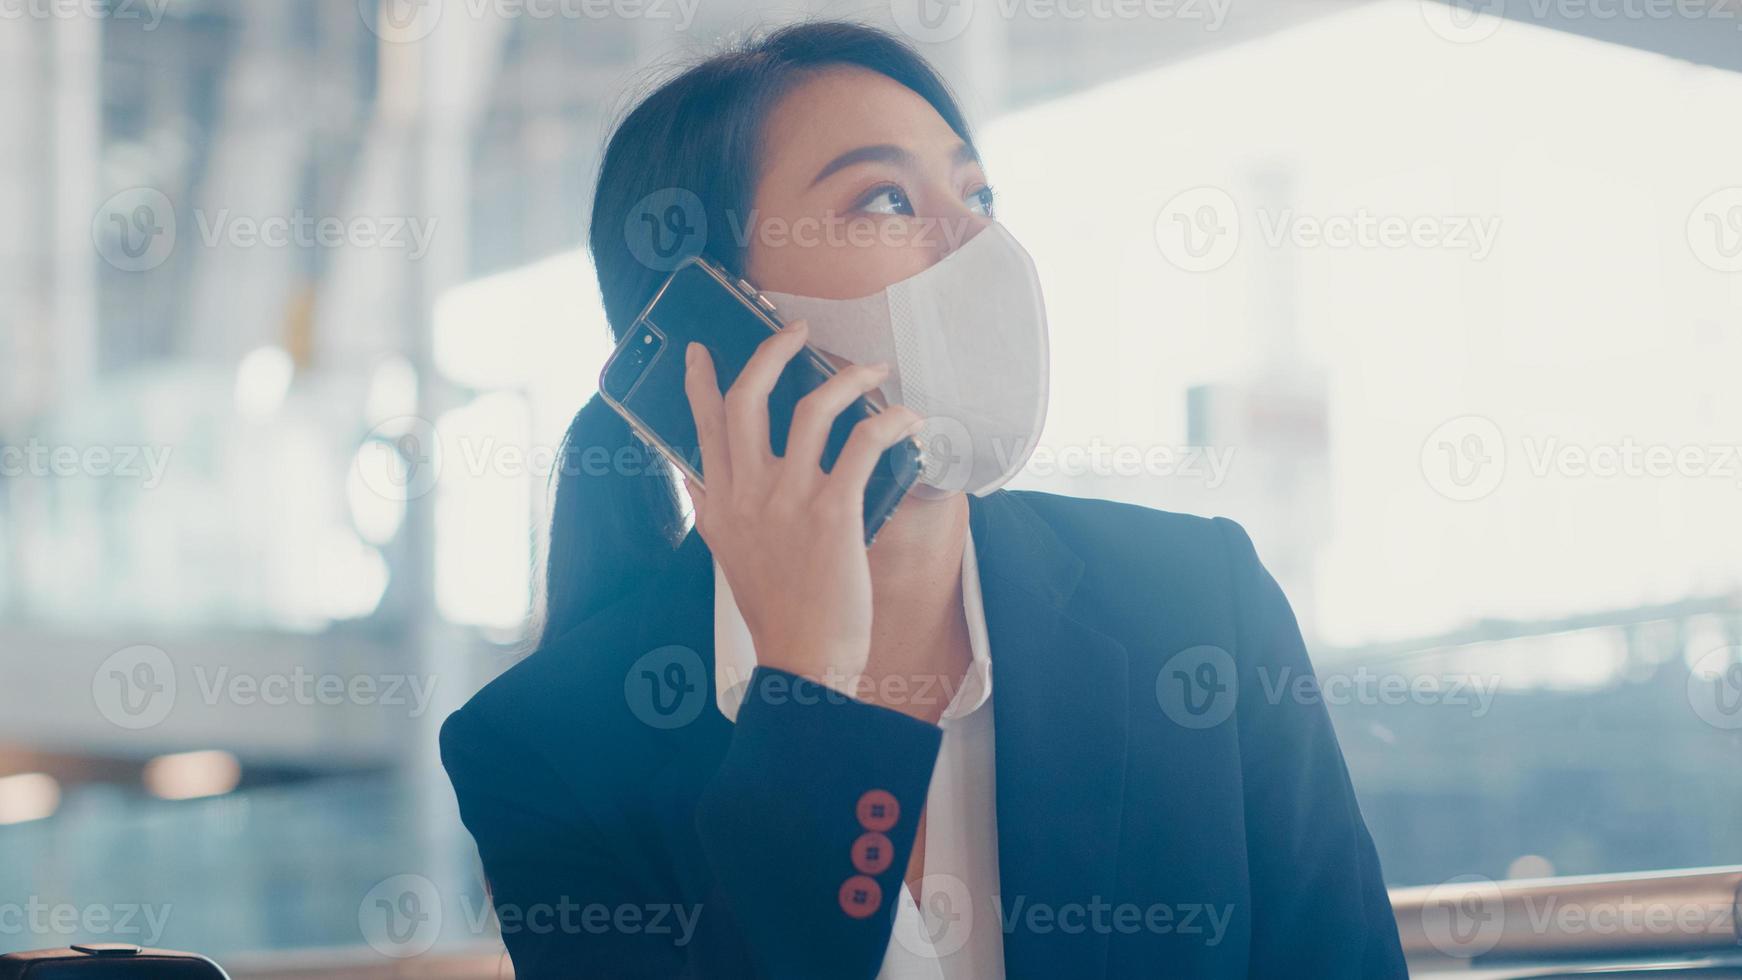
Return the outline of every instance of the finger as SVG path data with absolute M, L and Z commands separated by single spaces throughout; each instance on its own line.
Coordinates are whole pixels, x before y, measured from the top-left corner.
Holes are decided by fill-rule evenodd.
M 797 474 L 820 473 L 820 458 L 839 414 L 860 397 L 881 383 L 890 374 L 888 364 L 849 365 L 799 400 L 795 409 L 784 458 Z
M 694 419 L 701 453 L 702 478 L 717 489 L 731 483 L 731 459 L 726 431 L 727 426 L 723 398 L 719 389 L 711 356 L 702 344 L 691 342 L 686 345 L 684 386 Z
M 786 365 L 802 347 L 809 330 L 803 321 L 797 321 L 760 343 L 724 397 L 729 451 L 739 467 L 768 466 L 773 458 L 769 435 L 768 398 Z
M 924 421 L 913 411 L 902 406 L 895 406 L 856 424 L 827 479 L 831 492 L 846 494 L 862 502 L 865 487 L 883 452 L 900 441 L 918 432 Z

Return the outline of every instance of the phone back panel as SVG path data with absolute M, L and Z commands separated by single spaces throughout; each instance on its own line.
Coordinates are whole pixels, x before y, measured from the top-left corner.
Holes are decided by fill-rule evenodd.
M 721 391 L 729 389 L 759 345 L 776 329 L 779 321 L 771 312 L 757 307 L 758 299 L 720 272 L 696 261 L 678 269 L 631 329 L 603 372 L 601 390 L 644 434 L 706 484 L 693 417 L 684 389 L 684 353 L 689 342 L 700 342 L 711 353 Z M 866 487 L 865 527 L 868 544 L 920 473 L 918 443 L 906 439 L 884 454 Z M 770 443 L 774 453 L 782 455 L 796 402 L 834 373 L 826 361 L 807 347 L 787 363 L 769 398 Z M 836 416 L 821 461 L 824 471 L 831 470 L 855 423 L 877 412 L 863 397 Z M 646 368 L 636 372 L 639 361 L 646 361 Z

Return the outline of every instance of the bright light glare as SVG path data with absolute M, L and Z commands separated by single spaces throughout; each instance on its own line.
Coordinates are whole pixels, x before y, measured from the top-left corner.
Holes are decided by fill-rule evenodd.
M 531 484 L 547 482 L 552 463 L 548 451 L 528 446 L 529 422 L 526 399 L 513 393 L 483 395 L 468 405 L 444 415 L 436 422 L 445 462 L 436 500 L 436 596 L 439 612 L 450 621 L 505 630 L 524 625 L 529 613 L 532 557 Z
M 385 544 L 397 534 L 403 522 L 407 508 L 406 501 L 397 496 L 380 492 L 380 487 L 403 487 L 407 485 L 409 471 L 405 457 L 383 441 L 370 440 L 359 446 L 346 478 L 346 495 L 350 513 L 360 535 L 371 544 Z
M 590 395 L 609 345 L 593 268 L 584 251 L 565 252 L 530 265 L 470 282 L 442 293 L 434 309 L 433 354 L 438 369 L 455 382 L 481 389 L 535 386 L 558 379 L 580 400 Z
M 318 560 L 320 569 L 319 600 L 323 613 L 335 620 L 360 619 L 372 614 L 379 605 L 389 583 L 390 571 L 381 553 L 353 533 L 342 528 L 332 528 L 321 534 Z
M 50 817 L 58 808 L 62 793 L 58 781 L 45 773 L 23 773 L 0 778 L 0 825 L 16 824 Z
M 1415 2 L 1370 5 L 1002 118 L 985 129 L 980 148 L 999 191 L 1000 217 L 1035 255 L 1051 315 L 1054 361 L 1052 409 L 1043 445 L 1182 443 L 1187 387 L 1221 381 L 1269 398 L 1274 377 L 1325 371 L 1329 447 L 1312 466 L 1330 478 L 1322 508 L 1302 505 L 1295 479 L 1239 480 L 1268 470 L 1261 447 L 1239 443 L 1228 486 L 1124 476 L 1078 483 L 1067 490 L 1241 520 L 1319 638 L 1337 644 L 1436 634 L 1484 618 L 1543 618 L 1721 593 L 1742 586 L 1742 514 L 1735 475 L 1606 478 L 1563 472 L 1554 455 L 1566 446 L 1735 446 L 1742 403 L 1733 368 L 1742 361 L 1742 332 L 1730 329 L 1742 307 L 1742 280 L 1703 264 L 1690 247 L 1689 216 L 1714 189 L 1737 185 L 1742 127 L 1713 125 L 1711 106 L 1742 104 L 1742 77 L 1511 20 L 1481 44 L 1453 45 L 1426 27 Z M 1478 501 L 1453 500 L 1423 476 L 1423 450 L 1442 423 L 1471 415 L 1494 424 L 1508 450 L 1498 488 Z M 1219 267 L 1193 272 L 1163 254 L 1156 227 L 1178 194 L 1208 186 L 1233 198 L 1239 221 L 1233 254 Z M 1295 228 L 1362 217 L 1437 221 L 1446 243 L 1430 247 L 1300 245 Z
M 598 374 L 614 344 L 604 317 L 595 274 L 585 250 L 575 250 L 452 288 L 439 298 L 434 312 L 433 343 L 436 366 L 449 379 L 482 390 L 499 389 L 442 420 L 445 469 L 437 500 L 437 603 L 446 618 L 508 633 L 525 626 L 531 601 L 534 542 L 546 538 L 552 462 L 572 417 L 595 392 Z
M 219 750 L 204 750 L 158 756 L 147 763 L 143 772 L 144 785 L 149 792 L 163 799 L 180 800 L 222 795 L 235 789 L 241 779 L 241 765 L 232 753 Z
M 367 396 L 365 415 L 372 425 L 411 415 L 416 410 L 418 376 L 415 368 L 404 356 L 392 355 L 382 359 L 372 373 Z
M 277 346 L 264 346 L 247 353 L 238 365 L 235 392 L 236 411 L 243 417 L 257 422 L 273 417 L 283 405 L 294 377 L 294 362 L 287 352 Z

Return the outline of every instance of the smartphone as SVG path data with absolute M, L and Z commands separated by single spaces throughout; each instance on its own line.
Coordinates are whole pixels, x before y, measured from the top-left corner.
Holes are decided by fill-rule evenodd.
M 604 365 L 599 382 L 601 396 L 641 438 L 664 455 L 678 469 L 705 488 L 706 482 L 693 415 L 684 389 L 685 349 L 691 340 L 702 344 L 711 353 L 721 391 L 728 390 L 759 345 L 782 326 L 774 305 L 746 281 L 732 276 L 709 259 L 691 256 L 670 274 Z M 919 476 L 922 468 L 921 443 L 911 436 L 885 451 L 867 483 L 864 502 L 865 543 L 868 547 Z M 768 399 L 771 449 L 782 455 L 797 401 L 837 372 L 824 357 L 807 345 L 787 363 Z M 854 425 L 881 411 L 862 395 L 836 417 L 820 460 L 824 472 L 831 470 Z

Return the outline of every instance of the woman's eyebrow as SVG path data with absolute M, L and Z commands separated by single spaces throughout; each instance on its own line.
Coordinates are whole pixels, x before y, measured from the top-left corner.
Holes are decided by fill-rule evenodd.
M 822 168 L 811 182 L 813 186 L 842 169 L 865 162 L 885 162 L 907 167 L 913 167 L 916 161 L 912 153 L 902 148 L 891 144 L 877 144 L 860 147 L 841 154 Z
M 908 168 L 917 168 L 917 161 L 914 155 L 904 148 L 891 144 L 876 144 L 860 147 L 843 153 L 824 166 L 812 180 L 813 187 L 836 172 L 854 165 L 867 162 L 884 162 Z M 967 142 L 957 144 L 952 156 L 952 163 L 958 167 L 970 164 L 979 164 L 980 160 L 975 150 Z

